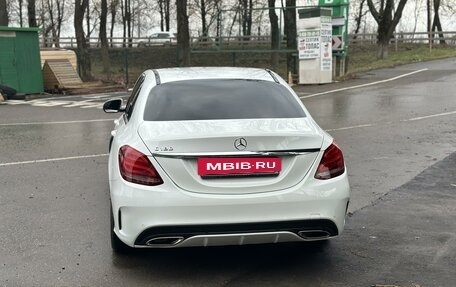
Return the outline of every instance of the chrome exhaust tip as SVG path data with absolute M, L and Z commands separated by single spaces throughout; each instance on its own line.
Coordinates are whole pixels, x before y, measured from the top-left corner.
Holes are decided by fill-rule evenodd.
M 150 239 L 146 242 L 146 245 L 149 246 L 174 246 L 180 243 L 184 240 L 184 237 L 178 236 L 173 236 L 171 237 L 158 237 Z
M 329 238 L 332 235 L 328 232 L 323 230 L 306 230 L 302 231 L 299 231 L 298 234 L 300 237 L 306 240 L 321 240 Z

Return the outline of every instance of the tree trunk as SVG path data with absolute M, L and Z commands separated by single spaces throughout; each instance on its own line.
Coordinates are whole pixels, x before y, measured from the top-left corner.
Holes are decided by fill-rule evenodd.
M 84 18 L 84 14 L 87 8 L 88 0 L 75 0 L 74 24 L 75 32 L 77 43 L 77 49 L 79 61 L 80 77 L 85 81 L 92 80 L 91 69 L 91 62 L 87 44 L 84 33 L 83 24 Z
M 28 16 L 28 21 L 29 27 L 37 27 L 36 12 L 36 7 L 35 0 L 28 0 L 27 10 Z
M 441 2 L 440 0 L 434 0 L 434 18 L 432 27 L 432 31 L 444 32 L 443 31 L 439 14 L 439 10 Z M 446 44 L 443 33 L 439 33 L 440 43 L 441 44 Z M 436 29 L 437 27 L 437 31 Z
M 280 37 L 278 21 L 278 17 L 275 10 L 275 0 L 268 0 L 269 16 L 270 23 L 271 29 L 271 49 L 274 50 L 278 50 L 279 48 Z M 272 52 L 271 55 L 271 65 L 273 70 L 277 69 L 279 65 L 279 56 L 278 52 Z
M 355 17 L 355 28 L 356 26 L 354 33 L 356 35 L 352 38 L 356 39 L 359 32 L 364 14 L 363 15 L 364 5 L 366 0 L 361 0 L 358 11 L 358 13 Z
M 221 15 L 220 2 L 217 2 L 216 6 L 217 16 L 216 33 L 217 40 L 219 41 L 221 36 L 222 36 L 221 26 L 222 22 Z
M 164 31 L 164 0 L 160 0 L 158 1 L 159 7 L 160 21 L 160 25 L 161 31 Z
M 19 12 L 19 19 L 20 27 L 23 27 L 23 14 L 22 12 L 23 0 L 18 0 Z
M 126 18 L 127 28 L 128 46 L 131 47 L 132 47 L 132 27 L 131 2 L 130 0 L 126 0 L 125 3 L 125 14 Z
M 51 48 L 53 44 L 55 47 L 59 47 L 58 39 L 57 38 L 56 23 L 54 15 L 54 2 L 49 0 L 47 0 L 47 7 L 46 7 L 49 18 L 50 23 L 49 27 L 52 37 L 52 41 Z
M 126 20 L 126 15 L 125 10 L 126 0 L 120 0 L 121 6 L 122 23 L 123 31 L 123 45 L 122 45 L 125 49 L 126 45 L 126 38 L 127 34 L 126 31 L 127 27 Z
M 119 3 L 119 0 L 111 0 L 110 10 L 111 12 L 111 20 L 110 35 L 111 47 L 113 47 L 113 41 L 114 31 L 115 21 L 116 17 L 117 7 Z
M 431 0 L 427 0 L 426 2 L 427 16 L 427 24 L 428 40 L 430 47 L 432 44 L 432 35 L 431 30 L 432 32 L 431 8 Z
M 86 13 L 86 26 L 87 28 L 86 33 L 86 37 L 89 38 L 90 38 L 91 33 L 90 16 L 90 1 L 88 1 L 86 9 L 87 10 Z M 90 42 L 90 41 L 88 38 L 87 40 Z
M 251 2 L 251 0 L 240 0 L 240 5 L 242 12 L 239 14 L 242 15 L 242 22 L 241 20 L 242 26 L 242 34 L 244 40 L 248 40 L 248 38 L 244 36 L 250 36 L 251 30 L 251 19 L 248 18 L 251 17 L 251 7 L 248 6 Z
M 170 0 L 165 0 L 165 25 L 166 31 L 170 31 Z M 185 6 L 187 6 L 187 1 L 185 1 Z M 178 0 L 177 2 L 179 2 Z
M 106 79 L 109 80 L 111 79 L 110 68 L 110 62 L 108 50 L 108 43 L 106 30 L 107 28 L 107 17 L 108 9 L 107 0 L 101 0 L 101 5 L 100 26 L 99 34 L 101 46 L 101 52 L 103 67 L 103 71 L 106 75 Z
M 8 26 L 9 22 L 7 7 L 7 5 L 6 0 L 0 0 L 0 26 Z
M 296 0 L 286 0 L 286 7 L 284 17 L 286 35 L 287 49 L 297 50 L 297 38 L 296 15 Z M 296 57 L 293 57 L 292 53 L 287 53 L 287 71 L 293 74 L 297 74 L 297 68 Z
M 177 53 L 178 53 L 177 57 L 179 66 L 190 66 L 190 54 L 189 31 L 189 25 L 187 11 L 187 0 L 176 0 L 177 20 L 178 31 L 177 38 Z
M 374 4 L 373 0 L 367 0 L 368 5 L 371 13 L 378 26 L 377 29 L 378 33 L 377 44 L 378 45 L 377 56 L 380 59 L 385 59 L 388 55 L 388 48 L 389 42 L 402 15 L 403 10 L 407 1 L 408 0 L 400 0 L 395 12 L 394 11 L 394 0 L 383 0 L 380 2 L 380 6 L 378 10 L 376 8 Z
M 207 36 L 207 28 L 206 15 L 207 13 L 206 9 L 205 0 L 200 0 L 201 15 L 202 23 L 202 31 L 203 41 L 205 41 Z
M 56 2 L 57 8 L 57 25 L 56 29 L 57 31 L 56 35 L 57 39 L 56 39 L 58 47 L 60 47 L 60 43 L 61 30 L 62 24 L 64 19 L 65 5 L 64 1 L 57 0 Z
M 248 18 L 247 19 L 247 32 L 250 37 L 252 34 L 252 26 L 253 8 L 253 0 L 249 0 Z

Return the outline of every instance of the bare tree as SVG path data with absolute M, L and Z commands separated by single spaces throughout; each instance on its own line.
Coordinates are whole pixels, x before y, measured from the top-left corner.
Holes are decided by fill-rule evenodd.
M 389 42 L 402 15 L 403 10 L 408 0 L 399 0 L 399 4 L 394 12 L 394 0 L 380 0 L 378 10 L 372 0 L 367 0 L 368 2 L 369 9 L 378 26 L 377 31 L 378 36 L 377 41 L 378 50 L 377 53 L 377 58 L 383 59 L 388 57 L 388 50 Z
M 29 27 L 37 27 L 36 12 L 36 7 L 35 0 L 27 0 L 28 4 L 27 6 L 28 20 Z
M 215 9 L 216 9 L 217 24 L 216 25 L 216 36 L 218 37 L 217 39 L 222 36 L 222 24 L 221 13 L 222 15 L 221 4 L 222 0 L 217 0 L 216 3 Z
M 90 11 L 90 1 L 87 3 L 85 17 L 86 15 L 86 37 L 89 38 L 91 34 L 91 27 L 90 22 L 91 18 Z
M 75 0 L 74 25 L 77 43 L 77 51 L 79 60 L 80 74 L 83 80 L 92 80 L 91 69 L 91 62 L 89 53 L 88 49 L 88 45 L 84 34 L 83 23 L 85 11 L 87 10 L 88 0 Z
M 207 37 L 208 35 L 208 29 L 206 19 L 207 12 L 206 5 L 206 0 L 200 0 L 200 7 L 202 23 L 202 35 L 203 37 Z
M 443 33 L 440 32 L 444 32 L 443 31 L 440 19 L 439 11 L 441 4 L 441 0 L 435 0 L 433 1 L 434 7 L 434 17 L 432 27 L 432 31 L 434 32 L 438 31 L 439 32 L 440 44 L 445 44 L 445 41 Z
M 413 13 L 414 19 L 414 24 L 412 32 L 413 32 L 412 39 L 415 37 L 415 33 L 417 28 L 420 12 L 420 11 L 422 7 L 422 0 L 417 0 L 415 4 L 414 11 L 414 15 Z
M 109 57 L 108 50 L 107 31 L 106 33 L 107 25 L 107 19 L 108 9 L 107 0 L 101 0 L 101 10 L 100 25 L 99 34 L 101 45 L 101 53 L 103 66 L 103 70 L 106 75 L 108 80 L 111 78 L 110 69 L 110 61 Z
M 189 10 L 194 12 L 194 13 L 199 15 L 201 19 L 201 33 L 199 33 L 203 41 L 207 40 L 207 36 L 209 36 L 212 24 L 216 23 L 215 33 L 218 37 L 220 33 L 221 17 L 221 0 L 193 0 L 191 6 L 189 3 Z
M 177 58 L 179 66 L 190 66 L 190 47 L 189 26 L 187 10 L 187 0 L 176 0 L 177 20 L 177 51 Z
M 119 4 L 119 0 L 111 0 L 110 3 L 111 21 L 110 33 L 111 43 L 111 47 L 113 46 L 112 39 L 114 35 L 114 28 L 116 21 L 116 17 L 117 9 Z
M 284 21 L 285 25 L 284 30 L 286 38 L 287 49 L 292 50 L 297 50 L 297 38 L 296 15 L 296 0 L 286 0 L 286 6 L 284 9 Z M 287 71 L 296 74 L 297 72 L 297 65 L 296 60 L 291 53 L 287 53 Z
M 279 48 L 280 38 L 279 40 L 280 35 L 279 31 L 278 18 L 277 14 L 275 10 L 275 0 L 268 0 L 269 16 L 270 23 L 271 29 L 271 49 L 274 50 L 278 50 Z M 279 56 L 278 52 L 272 52 L 271 55 L 271 65 L 274 70 L 278 68 L 279 62 Z
M 165 25 L 166 31 L 169 31 L 170 29 L 170 1 L 172 0 L 164 0 L 165 4 L 164 6 L 165 18 Z
M 131 40 L 132 34 L 132 23 L 131 4 L 131 0 L 121 0 L 120 2 L 122 18 L 123 35 L 124 41 L 123 39 L 123 47 L 126 47 L 126 40 L 125 40 L 128 36 L 129 47 L 130 46 L 132 45 L 132 38 Z
M 44 40 L 44 47 L 51 47 L 53 43 L 53 41 L 49 41 L 50 37 L 50 34 L 53 28 L 48 16 L 49 10 L 46 4 L 45 0 L 41 0 L 41 5 L 38 5 L 37 10 L 38 16 L 39 14 L 37 26 L 40 27 L 41 33 Z
M 432 21 L 431 17 L 432 13 L 431 8 L 432 10 L 431 0 L 426 0 L 427 22 L 427 29 L 429 42 L 430 48 L 432 45 L 432 32 L 431 34 L 432 28 Z
M 355 25 L 354 34 L 356 35 L 352 38 L 356 39 L 358 34 L 361 27 L 362 20 L 366 15 L 368 12 L 368 10 L 365 10 L 364 7 L 366 0 L 361 0 L 356 14 L 354 15 Z
M 160 19 L 160 25 L 161 31 L 169 31 L 170 29 L 170 1 L 172 0 L 158 0 Z
M 239 0 L 239 4 L 241 12 L 242 18 L 241 16 L 242 30 L 243 36 L 250 36 L 252 31 L 252 22 L 253 4 L 253 0 Z
M 8 26 L 9 22 L 9 20 L 7 6 L 6 0 L 0 0 L 0 26 Z
M 19 21 L 20 27 L 23 27 L 23 13 L 22 9 L 23 5 L 23 0 L 18 0 L 18 11 Z
M 43 22 L 43 27 L 45 27 L 45 33 L 47 36 L 50 31 L 52 34 L 52 41 L 55 47 L 60 47 L 60 38 L 62 26 L 64 20 L 65 12 L 65 5 L 63 0 L 47 0 L 45 4 L 46 7 L 42 7 L 43 10 L 42 15 L 44 15 Z

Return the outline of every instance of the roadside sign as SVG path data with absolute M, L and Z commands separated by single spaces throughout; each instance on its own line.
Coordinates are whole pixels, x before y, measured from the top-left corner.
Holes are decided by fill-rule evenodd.
M 332 50 L 335 51 L 339 51 L 344 49 L 343 40 L 343 36 L 341 35 L 333 35 L 332 38 Z
M 343 56 L 347 52 L 346 49 L 348 49 L 348 39 L 347 35 L 348 25 L 348 16 L 349 0 L 319 0 L 319 6 L 323 7 L 327 7 L 332 9 L 333 27 L 332 33 L 333 37 L 333 53 L 337 56 Z

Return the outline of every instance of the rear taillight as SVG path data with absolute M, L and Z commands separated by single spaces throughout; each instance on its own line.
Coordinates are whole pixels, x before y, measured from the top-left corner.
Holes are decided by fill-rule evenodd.
M 147 157 L 147 156 L 143 154 L 135 149 L 127 145 L 120 147 L 119 154 L 119 168 L 123 179 L 130 182 L 139 184 L 144 185 L 152 186 L 159 185 L 163 183 L 162 179 Z
M 344 161 L 342 152 L 337 145 L 333 142 L 325 151 L 322 158 L 317 170 L 315 174 L 315 178 L 318 179 L 324 180 L 336 177 L 344 173 L 345 169 Z

